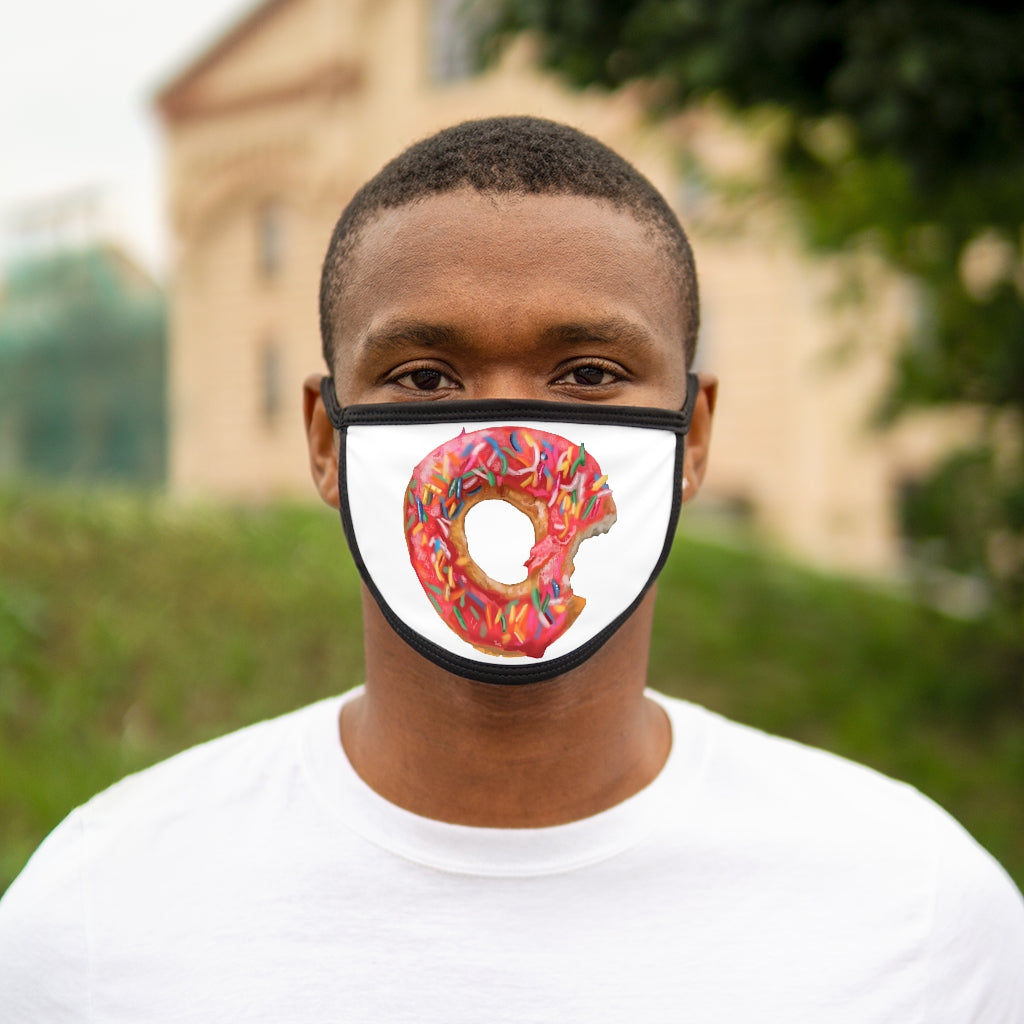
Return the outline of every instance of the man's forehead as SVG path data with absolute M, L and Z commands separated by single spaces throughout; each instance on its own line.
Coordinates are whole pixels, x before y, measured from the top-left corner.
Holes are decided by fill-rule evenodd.
M 604 199 L 565 193 L 539 194 L 481 192 L 465 186 L 373 212 L 355 233 L 347 258 L 349 278 L 367 261 L 400 257 L 403 263 L 432 259 L 431 246 L 445 244 L 453 237 L 465 238 L 482 235 L 500 245 L 504 239 L 527 252 L 577 237 L 583 239 L 600 234 L 634 244 L 645 243 L 653 260 L 672 261 L 667 239 L 652 218 Z M 476 250 L 466 250 L 467 261 L 480 254 Z M 528 238 L 524 238 L 524 228 L 528 229 Z

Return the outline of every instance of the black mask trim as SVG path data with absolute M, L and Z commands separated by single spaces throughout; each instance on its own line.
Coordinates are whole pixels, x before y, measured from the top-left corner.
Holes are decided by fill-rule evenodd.
M 646 407 L 499 399 L 457 402 L 457 415 L 452 412 L 456 403 L 445 401 L 383 403 L 342 407 L 338 404 L 332 377 L 321 377 L 320 390 L 328 417 L 335 429 L 342 431 L 348 425 L 369 425 L 381 423 L 433 423 L 457 420 L 471 422 L 502 418 L 530 420 L 566 420 L 583 423 L 628 425 L 667 430 L 686 435 L 700 386 L 697 376 L 691 372 L 687 377 L 687 397 L 681 410 L 669 410 Z

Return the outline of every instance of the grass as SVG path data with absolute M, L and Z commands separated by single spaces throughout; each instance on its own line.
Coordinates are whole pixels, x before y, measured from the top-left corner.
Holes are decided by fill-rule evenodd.
M 314 507 L 182 509 L 165 502 L 103 492 L 11 490 L 0 494 L 0 892 L 44 835 L 74 806 L 116 779 L 196 742 L 353 686 L 363 677 L 358 581 L 335 516 Z M 812 573 L 768 556 L 681 536 L 662 578 L 650 673 L 652 685 L 760 727 L 831 749 L 913 783 L 947 807 L 1005 864 L 1019 885 L 1024 881 L 1024 715 L 1020 682 L 997 641 L 982 625 L 953 621 L 881 591 Z

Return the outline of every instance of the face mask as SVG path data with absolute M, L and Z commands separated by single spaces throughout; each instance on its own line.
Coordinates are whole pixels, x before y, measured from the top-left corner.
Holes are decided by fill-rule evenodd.
M 392 628 L 419 653 L 446 670 L 469 679 L 498 684 L 534 683 L 564 673 L 590 658 L 632 613 L 663 567 L 674 534 L 681 502 L 684 441 L 698 390 L 697 378 L 690 373 L 682 411 L 528 401 L 406 402 L 339 408 L 330 377 L 320 383 L 327 414 L 340 435 L 338 479 L 342 523 L 359 572 Z M 522 544 L 519 573 L 505 565 L 517 536 Z M 524 515 L 525 539 L 510 530 L 511 508 Z

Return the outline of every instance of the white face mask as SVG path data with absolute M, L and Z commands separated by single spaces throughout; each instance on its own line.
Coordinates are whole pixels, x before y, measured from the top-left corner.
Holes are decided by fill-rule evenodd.
M 439 666 L 465 678 L 500 684 L 536 683 L 575 668 L 592 655 L 632 613 L 661 570 L 673 539 L 681 501 L 684 440 L 699 386 L 690 373 L 684 410 L 521 401 L 422 402 L 338 407 L 331 378 L 323 378 L 321 391 L 329 418 L 340 434 L 338 482 L 342 523 L 359 571 L 390 625 L 412 647 Z

